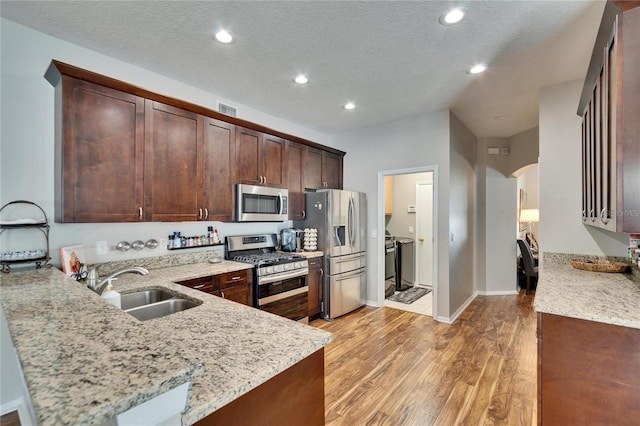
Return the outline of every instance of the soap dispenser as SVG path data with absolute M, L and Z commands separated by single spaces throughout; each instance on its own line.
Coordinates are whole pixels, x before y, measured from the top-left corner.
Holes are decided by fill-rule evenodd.
M 110 303 L 119 308 L 121 308 L 121 296 L 119 292 L 113 290 L 112 281 L 118 279 L 116 278 L 109 279 L 105 292 L 101 296 Z

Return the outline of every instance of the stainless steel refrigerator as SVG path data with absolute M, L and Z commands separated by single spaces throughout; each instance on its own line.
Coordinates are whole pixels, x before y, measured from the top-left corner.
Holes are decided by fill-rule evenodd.
M 318 249 L 324 252 L 324 261 L 322 315 L 324 319 L 331 320 L 352 311 L 365 304 L 366 296 L 366 194 L 358 192 L 330 189 L 305 192 L 305 221 L 294 221 L 295 226 L 301 228 L 316 228 L 318 232 Z

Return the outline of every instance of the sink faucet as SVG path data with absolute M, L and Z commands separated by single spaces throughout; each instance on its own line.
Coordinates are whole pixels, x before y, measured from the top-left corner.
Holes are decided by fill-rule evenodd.
M 105 280 L 99 281 L 97 270 L 98 267 L 95 267 L 90 270 L 87 277 L 87 287 L 88 287 L 100 295 L 103 293 L 108 284 L 109 280 L 126 273 L 136 273 L 142 275 L 146 275 L 150 272 L 145 268 L 137 266 L 127 267 L 117 271 L 108 276 Z

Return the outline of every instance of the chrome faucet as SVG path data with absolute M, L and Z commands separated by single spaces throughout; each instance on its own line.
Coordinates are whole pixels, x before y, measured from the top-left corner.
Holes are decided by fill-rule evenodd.
M 93 268 L 89 271 L 87 278 L 87 287 L 88 287 L 100 295 L 103 293 L 108 284 L 109 280 L 126 273 L 136 273 L 142 275 L 146 275 L 150 272 L 145 268 L 137 266 L 129 267 L 124 268 L 113 273 L 103 280 L 99 281 L 97 269 L 100 265 Z

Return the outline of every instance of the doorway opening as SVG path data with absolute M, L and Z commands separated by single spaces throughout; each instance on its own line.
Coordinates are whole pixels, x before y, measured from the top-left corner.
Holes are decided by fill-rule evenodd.
M 379 306 L 386 306 L 431 316 L 437 319 L 437 297 L 438 293 L 437 272 L 437 166 L 383 171 L 379 172 L 379 199 L 382 205 L 378 210 L 379 229 L 385 228 L 385 240 L 379 239 L 379 252 L 383 254 L 384 262 L 378 263 L 386 266 L 379 269 Z

